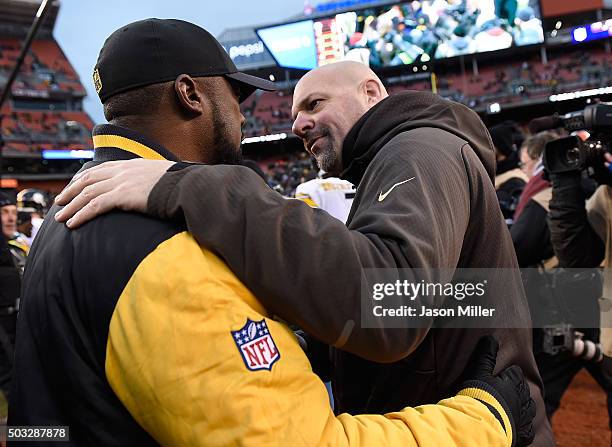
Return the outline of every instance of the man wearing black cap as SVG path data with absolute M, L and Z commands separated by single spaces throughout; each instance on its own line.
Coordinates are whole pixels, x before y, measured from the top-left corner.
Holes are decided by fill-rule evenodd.
M 15 336 L 16 321 L 21 282 L 18 266 L 19 257 L 22 253 L 18 247 L 10 243 L 6 235 L 14 236 L 14 214 L 15 202 L 12 197 L 0 191 L 0 211 L 3 230 L 0 234 L 0 392 L 7 398 L 9 394 L 13 357 L 13 348 Z
M 517 430 L 529 430 L 534 406 L 519 369 L 514 366 L 493 377 L 497 347 L 493 339 L 482 339 L 459 396 L 415 410 L 410 408 L 384 416 L 333 416 L 324 385 L 313 373 L 292 332 L 283 324 L 277 323 L 220 258 L 199 246 L 181 223 L 161 221 L 133 213 L 114 212 L 98 218 L 74 232 L 52 219 L 44 221 L 26 273 L 15 357 L 16 373 L 9 409 L 9 425 L 68 425 L 73 445 L 300 445 L 387 445 L 426 446 L 515 445 Z M 95 157 L 84 169 L 103 162 L 134 158 L 211 163 L 235 162 L 239 157 L 241 115 L 238 104 L 256 88 L 273 89 L 270 83 L 237 72 L 230 59 L 210 34 L 193 24 L 176 20 L 149 19 L 131 24 L 110 35 L 100 54 L 93 78 L 110 124 L 94 128 Z M 458 427 L 473 427 L 460 433 Z
M 1 231 L 8 240 L 13 239 L 17 230 L 17 209 L 15 197 L 8 194 L 0 192 L 0 217 Z
M 25 241 L 21 240 L 17 231 L 18 211 L 15 196 L 4 193 L 0 193 L 0 218 L 3 235 L 7 242 L 14 263 L 22 274 L 24 268 L 29 249 Z

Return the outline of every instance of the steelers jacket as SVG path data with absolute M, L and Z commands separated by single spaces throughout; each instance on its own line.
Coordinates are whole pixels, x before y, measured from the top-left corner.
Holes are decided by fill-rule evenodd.
M 40 230 L 27 263 L 21 312 L 19 316 L 13 389 L 9 406 L 9 425 L 69 426 L 70 445 L 105 446 L 125 445 L 220 446 L 508 446 L 513 440 L 507 413 L 493 397 L 481 392 L 478 397 L 497 409 L 497 418 L 483 403 L 470 397 L 470 390 L 434 405 L 426 405 L 383 415 L 333 415 L 323 383 L 317 378 L 290 328 L 274 319 L 220 258 L 198 244 L 180 223 L 161 221 L 135 213 L 112 212 L 71 231 L 52 218 L 59 207 L 54 207 Z M 139 157 L 176 160 L 169 151 L 129 130 L 104 124 L 94 130 L 95 157 L 91 165 L 105 161 Z

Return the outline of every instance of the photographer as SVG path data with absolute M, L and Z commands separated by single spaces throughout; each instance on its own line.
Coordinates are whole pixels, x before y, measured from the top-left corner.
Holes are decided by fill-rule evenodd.
M 527 138 L 520 149 L 521 169 L 530 178 L 520 197 L 513 219 L 514 223 L 510 229 L 510 231 L 520 267 L 532 267 L 539 264 L 552 257 L 553 253 L 547 221 L 551 191 L 551 186 L 549 182 L 544 176 L 542 161 L 542 156 L 546 143 L 557 138 L 556 133 L 545 131 Z
M 546 147 L 546 164 L 549 171 L 552 184 L 552 198 L 550 202 L 549 225 L 553 247 L 561 268 L 594 268 L 603 264 L 607 268 L 610 263 L 608 245 L 605 241 L 609 241 L 612 218 L 612 205 L 609 185 L 612 184 L 612 176 L 604 164 L 603 150 L 590 143 L 595 143 L 596 139 L 587 140 L 582 144 L 578 138 L 567 137 L 560 145 L 556 142 Z M 572 379 L 582 368 L 586 368 L 608 395 L 608 415 L 612 419 L 612 340 L 609 333 L 612 323 L 608 314 L 602 312 L 601 328 L 601 339 L 604 356 L 603 362 L 586 361 L 577 357 L 559 356 L 550 356 L 548 362 L 551 367 L 542 372 L 543 379 L 547 385 L 546 392 L 547 413 L 551 414 L 558 408 L 562 394 L 569 385 Z M 583 187 L 583 173 L 586 169 L 600 186 L 585 205 L 586 196 Z M 603 297 L 600 301 L 600 310 L 605 311 L 609 306 L 605 305 L 612 296 L 609 273 L 605 272 L 604 277 Z M 585 329 L 585 338 L 597 342 L 600 336 L 599 329 Z M 565 155 L 566 165 L 559 169 L 562 151 Z M 590 128 L 588 116 L 583 128 Z M 596 122 L 592 114 L 591 121 Z

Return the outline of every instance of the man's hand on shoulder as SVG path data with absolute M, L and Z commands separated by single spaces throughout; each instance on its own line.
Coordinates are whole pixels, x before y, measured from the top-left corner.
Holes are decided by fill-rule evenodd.
M 72 181 L 54 200 L 57 205 L 65 207 L 55 214 L 55 219 L 60 222 L 65 222 L 69 228 L 74 229 L 97 216 L 116 208 L 126 211 L 132 211 L 145 212 L 149 195 L 154 186 L 164 174 L 175 162 L 163 160 L 155 160 L 136 159 L 106 162 L 77 174 Z

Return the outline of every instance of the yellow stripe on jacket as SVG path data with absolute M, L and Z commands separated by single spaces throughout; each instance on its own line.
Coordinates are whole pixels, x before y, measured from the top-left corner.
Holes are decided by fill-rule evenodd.
M 111 321 L 106 353 L 106 374 L 111 387 L 138 423 L 162 445 L 173 446 L 383 446 L 507 446 L 506 437 L 501 425 L 483 404 L 469 397 L 460 396 L 440 402 L 385 415 L 335 416 L 330 408 L 325 387 L 312 370 L 294 335 L 284 324 L 271 320 L 263 307 L 217 256 L 199 246 L 192 236 L 183 232 L 163 242 L 141 262 L 120 296 Z M 280 356 L 270 369 L 250 370 L 231 332 L 245 326 L 247 319 L 265 322 Z

